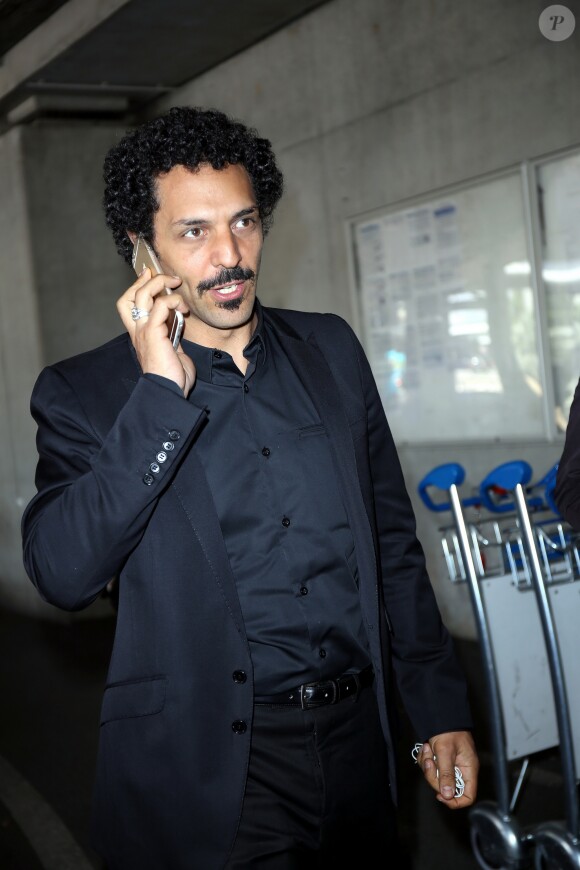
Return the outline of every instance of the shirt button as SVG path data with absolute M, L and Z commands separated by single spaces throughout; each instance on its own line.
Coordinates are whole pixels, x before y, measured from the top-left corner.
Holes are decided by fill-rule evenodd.
M 165 451 L 169 452 L 173 450 L 175 446 L 173 442 L 171 441 L 165 441 L 162 446 Z
M 157 461 L 160 463 L 164 463 L 167 459 L 167 455 L 164 451 L 160 451 L 156 456 Z
M 243 388 L 245 393 L 247 393 L 249 392 L 249 388 L 247 384 L 246 385 L 245 383 Z
M 222 352 L 218 350 L 214 350 L 213 354 L 214 358 L 219 359 L 223 358 L 222 357 Z
M 234 683 L 242 684 L 246 682 L 247 678 L 245 671 L 241 670 L 235 670 L 232 675 Z
M 143 482 L 147 485 L 149 486 L 153 484 L 154 480 L 153 474 L 147 473 L 143 476 Z
M 263 447 L 261 452 L 264 457 L 269 457 L 271 453 L 271 450 L 267 447 Z
M 322 647 L 319 651 L 319 657 L 321 658 L 325 658 L 327 654 L 325 649 L 323 648 Z
M 245 733 L 247 729 L 247 723 L 243 720 L 235 720 L 232 724 L 232 729 L 234 733 L 241 734 Z
M 286 528 L 290 526 L 291 522 L 289 518 L 285 516 L 282 520 L 282 525 Z
M 159 473 L 160 469 L 160 465 L 154 462 L 152 463 L 151 463 L 149 467 L 151 472 L 155 474 Z
M 177 430 L 173 429 L 168 432 L 169 438 L 174 442 L 180 439 L 180 432 Z
M 308 589 L 307 587 L 303 586 L 301 587 L 300 588 L 300 594 L 303 596 L 307 595 L 309 590 Z

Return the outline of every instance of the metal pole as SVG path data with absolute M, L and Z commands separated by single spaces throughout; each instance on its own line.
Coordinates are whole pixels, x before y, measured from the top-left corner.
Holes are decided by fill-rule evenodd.
M 579 812 L 572 733 L 567 695 L 562 663 L 549 596 L 544 582 L 524 492 L 521 484 L 517 484 L 514 490 L 517 509 L 531 571 L 532 582 L 537 599 L 545 641 L 553 689 L 562 763 L 562 768 L 565 790 L 565 806 L 567 827 L 571 835 L 576 838 L 579 834 Z
M 502 713 L 491 640 L 487 625 L 484 607 L 461 503 L 456 485 L 452 484 L 449 489 L 450 500 L 471 597 L 474 612 L 478 629 L 484 662 L 484 673 L 490 716 L 491 738 L 495 757 L 494 772 L 495 786 L 498 808 L 504 815 L 508 816 L 510 804 L 507 765 L 505 755 L 505 737 Z

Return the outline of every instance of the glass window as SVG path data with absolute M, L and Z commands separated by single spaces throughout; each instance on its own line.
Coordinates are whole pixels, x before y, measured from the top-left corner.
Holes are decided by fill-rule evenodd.
M 546 304 L 547 325 L 553 380 L 556 425 L 559 431 L 565 431 L 571 402 L 580 373 L 580 153 L 541 164 L 537 168 L 537 178 L 540 213 L 542 275 Z
M 360 306 L 363 339 L 396 442 L 423 443 L 464 440 L 531 439 L 545 436 L 542 377 L 539 361 L 535 297 L 531 287 L 531 272 L 520 174 L 513 172 L 413 207 L 356 219 L 351 223 L 357 296 Z

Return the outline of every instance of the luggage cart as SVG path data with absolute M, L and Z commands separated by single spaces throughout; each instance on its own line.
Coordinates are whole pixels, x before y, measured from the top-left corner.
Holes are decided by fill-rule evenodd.
M 533 834 L 535 853 L 534 867 L 538 870 L 580 870 L 580 817 L 578 793 L 580 775 L 580 670 L 577 665 L 579 645 L 577 640 L 580 612 L 580 580 L 578 574 L 554 576 L 553 572 L 548 572 L 545 558 L 541 561 L 543 535 L 532 524 L 521 483 L 516 482 L 513 489 L 525 549 L 530 568 L 531 581 L 537 600 L 549 662 L 557 717 L 563 778 L 565 787 L 565 821 L 548 821 L 537 826 Z M 562 558 L 573 555 L 572 565 L 578 566 L 578 537 L 571 531 L 563 536 Z
M 478 495 L 461 499 L 458 490 L 465 478 L 465 470 L 456 462 L 434 468 L 419 484 L 419 494 L 429 509 L 452 512 L 453 525 L 441 527 L 441 543 L 450 578 L 454 582 L 468 582 L 482 654 L 494 767 L 496 802 L 482 801 L 470 810 L 471 842 L 478 864 L 486 870 L 501 868 L 516 870 L 532 866 L 532 831 L 520 828 L 514 812 L 532 754 L 558 745 L 558 733 L 550 675 L 537 604 L 530 586 L 530 578 L 513 498 L 509 499 L 514 479 L 529 485 L 532 471 L 528 463 L 517 461 L 494 469 L 482 482 Z M 513 793 L 510 798 L 508 762 L 521 759 L 522 764 Z M 540 511 L 545 505 L 541 496 L 527 492 L 532 511 Z M 432 498 L 433 487 L 445 493 L 444 501 Z

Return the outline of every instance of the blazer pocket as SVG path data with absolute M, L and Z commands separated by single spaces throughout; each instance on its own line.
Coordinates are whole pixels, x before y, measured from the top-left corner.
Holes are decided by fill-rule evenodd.
M 105 690 L 101 714 L 101 725 L 114 720 L 142 717 L 157 714 L 164 708 L 166 694 L 167 676 L 157 676 L 136 681 L 109 685 Z
M 304 438 L 312 436 L 317 435 L 325 434 L 326 430 L 325 426 L 321 424 L 315 424 L 299 429 L 298 432 L 299 438 Z

